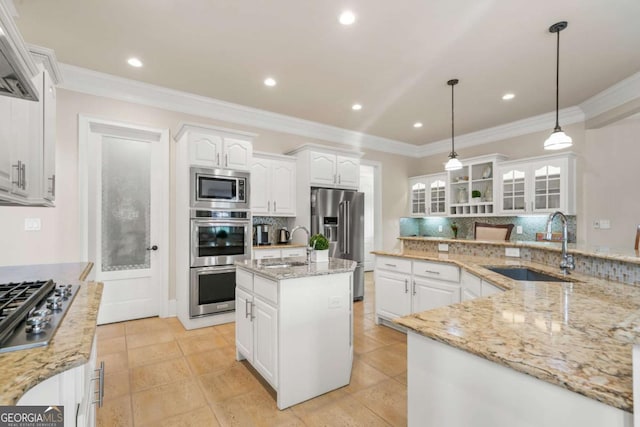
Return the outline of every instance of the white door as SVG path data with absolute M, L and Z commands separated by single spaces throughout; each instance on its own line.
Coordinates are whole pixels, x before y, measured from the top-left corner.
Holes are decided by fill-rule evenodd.
M 420 279 L 414 279 L 412 291 L 413 295 L 412 300 L 412 312 L 414 313 L 432 309 L 460 302 L 460 286 L 447 284 L 439 282 L 431 281 Z
M 219 166 L 236 170 L 249 170 L 252 156 L 252 142 L 227 138 L 226 138 L 224 140 L 224 164 Z
M 344 156 L 337 156 L 336 167 L 338 187 L 344 187 L 359 188 L 360 166 L 359 158 L 346 157 Z
M 236 287 L 236 310 L 235 312 L 236 320 L 235 328 L 236 332 L 236 339 L 237 359 L 240 360 L 240 354 L 251 362 L 253 363 L 253 315 L 251 306 L 254 297 L 238 287 Z
M 87 215 L 86 254 L 88 260 L 94 261 L 95 280 L 104 283 L 104 288 L 97 322 L 101 324 L 159 315 L 163 306 L 162 314 L 166 315 L 168 300 L 167 271 L 168 257 L 168 131 L 156 131 L 140 127 L 119 124 L 115 125 L 89 121 L 85 122 L 87 130 L 86 147 L 87 183 L 86 201 Z
M 336 183 L 336 155 L 319 152 L 310 152 L 310 181 L 312 185 L 329 186 L 334 186 Z
M 271 161 L 266 159 L 254 158 L 253 157 L 251 169 L 250 186 L 251 208 L 253 215 L 269 215 L 270 202 L 269 198 Z
M 273 214 L 279 216 L 295 214 L 296 178 L 296 166 L 294 162 L 277 161 L 273 161 L 272 164 L 271 184 L 273 209 Z
M 401 275 L 380 270 L 375 272 L 376 298 L 376 313 L 390 318 L 394 318 L 404 316 L 410 313 L 411 305 L 410 286 L 411 288 L 410 276 L 406 275 Z
M 375 192 L 374 167 L 367 165 L 361 165 L 359 169 L 360 171 L 360 176 L 359 178 L 360 186 L 359 190 L 365 194 L 364 199 L 364 271 L 373 271 L 375 263 L 375 256 L 371 253 L 375 248 Z

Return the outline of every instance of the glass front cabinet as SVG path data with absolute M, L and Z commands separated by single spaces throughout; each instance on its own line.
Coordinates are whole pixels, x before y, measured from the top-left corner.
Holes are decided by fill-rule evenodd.
M 501 192 L 499 210 L 503 214 L 528 214 L 549 213 L 559 210 L 567 214 L 575 215 L 575 156 L 571 153 L 555 155 L 501 163 L 498 168 L 497 176 Z
M 437 174 L 414 177 L 409 179 L 410 195 L 410 215 L 415 217 L 434 216 L 443 216 L 447 214 L 446 207 L 446 184 L 447 176 L 443 172 L 442 174 Z

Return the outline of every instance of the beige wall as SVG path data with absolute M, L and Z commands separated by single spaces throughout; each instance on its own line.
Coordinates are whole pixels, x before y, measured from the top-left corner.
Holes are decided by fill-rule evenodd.
M 305 143 L 333 144 L 294 135 L 237 125 L 99 97 L 59 89 L 57 108 L 57 200 L 55 208 L 34 208 L 0 207 L 0 233 L 5 244 L 0 245 L 0 265 L 14 265 L 78 261 L 80 257 L 80 235 L 78 227 L 79 210 L 78 201 L 78 170 L 77 166 L 78 150 L 78 114 L 86 115 L 160 128 L 169 128 L 173 136 L 180 121 L 217 125 L 229 128 L 253 132 L 260 135 L 254 140 L 254 150 L 277 153 L 283 153 Z M 398 234 L 398 218 L 403 215 L 406 202 L 406 192 L 407 172 L 411 159 L 379 152 L 364 150 L 366 159 L 380 162 L 382 171 L 383 223 L 383 247 L 390 248 L 395 245 Z M 37 217 L 42 219 L 42 230 L 38 232 L 24 232 L 23 222 L 26 217 Z M 171 158 L 173 165 L 174 145 L 172 140 Z M 172 247 L 169 259 L 175 259 Z M 176 194 L 172 185 L 171 194 Z M 169 292 L 173 295 L 172 284 Z

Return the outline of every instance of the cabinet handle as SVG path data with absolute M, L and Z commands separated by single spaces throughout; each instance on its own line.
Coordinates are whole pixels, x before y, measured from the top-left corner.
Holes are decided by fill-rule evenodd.
M 271 208 L 270 205 L 270 201 L 268 201 L 268 207 L 267 211 L 270 212 Z
M 220 163 L 220 155 L 221 154 L 217 153 L 216 162 L 216 163 L 219 167 Z
M 337 180 L 337 176 L 338 175 L 334 174 L 334 178 L 333 183 L 335 184 Z
M 228 154 L 225 154 L 225 167 L 228 167 Z
M 405 279 L 405 293 L 408 293 L 408 279 Z
M 274 202 L 274 212 L 277 212 L 277 207 L 275 199 Z
M 441 273 L 437 271 L 425 270 L 425 273 L 433 274 L 438 275 L 442 274 Z
M 94 398 L 97 393 L 97 399 L 92 401 L 91 404 L 97 403 L 100 408 L 103 406 L 104 392 L 104 378 L 105 366 L 104 361 L 100 361 L 100 368 L 94 370 L 99 376 L 91 378 L 91 381 L 98 381 L 98 390 L 94 392 Z
M 22 163 L 22 167 L 21 171 L 22 177 L 22 189 L 25 190 L 26 190 L 27 183 L 26 182 L 26 163 Z
M 250 314 L 251 317 L 250 318 L 252 322 L 254 318 L 255 319 L 254 313 L 254 309 L 255 305 L 252 301 L 250 304 L 251 309 Z
M 341 174 L 338 174 L 338 183 L 341 183 Z
M 393 267 L 395 268 L 398 266 L 394 264 L 385 263 L 385 266 Z
M 17 164 L 13 165 L 12 164 L 12 168 L 15 168 L 17 172 L 17 181 L 13 181 L 12 179 L 12 184 L 14 184 L 19 188 L 21 188 L 21 181 L 22 173 L 21 175 L 22 166 L 22 162 L 18 160 Z
M 55 197 L 55 189 L 56 183 L 55 174 L 54 174 L 47 180 L 51 181 L 51 186 L 49 192 L 51 195 L 51 196 Z
M 267 255 L 262 257 L 263 259 L 270 258 L 275 258 L 275 256 L 271 255 Z
M 249 310 L 248 305 L 250 302 L 249 300 L 245 300 L 245 318 L 248 318 L 249 316 Z
M 414 279 L 413 282 L 413 287 L 412 294 L 415 295 L 416 295 L 416 283 Z

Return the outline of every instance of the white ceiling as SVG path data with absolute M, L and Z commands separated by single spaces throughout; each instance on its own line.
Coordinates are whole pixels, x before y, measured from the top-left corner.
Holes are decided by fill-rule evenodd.
M 26 42 L 54 49 L 60 62 L 166 87 L 418 145 L 450 137 L 450 88 L 445 83 L 452 78 L 461 79 L 456 89 L 456 132 L 457 136 L 555 110 L 555 58 L 556 36 L 547 32 L 550 25 L 563 19 L 570 23 L 561 34 L 560 108 L 577 105 L 617 82 L 640 71 L 640 0 L 403 0 L 394 2 L 387 0 L 306 1 L 294 0 L 188 0 L 14 0 L 19 17 L 15 20 Z M 358 19 L 352 27 L 343 27 L 336 19 L 343 9 L 353 9 Z M 137 70 L 125 64 L 129 56 L 137 56 L 146 64 Z M 266 88 L 262 82 L 269 75 L 278 80 L 276 88 Z M 515 92 L 516 98 L 510 102 L 501 101 L 505 92 Z M 355 101 L 365 106 L 359 113 L 350 110 Z M 420 130 L 411 126 L 416 120 L 425 123 Z

